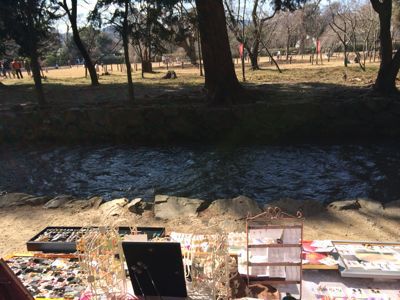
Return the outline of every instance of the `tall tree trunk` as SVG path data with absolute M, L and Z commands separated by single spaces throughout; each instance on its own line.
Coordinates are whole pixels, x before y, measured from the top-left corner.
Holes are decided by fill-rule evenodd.
M 35 49 L 31 52 L 30 56 L 32 73 L 34 81 L 35 87 L 36 92 L 39 106 L 45 106 L 48 102 L 45 100 L 42 82 L 41 77 L 40 69 L 40 65 L 38 61 L 38 57 L 37 50 Z
M 377 50 L 376 52 L 377 48 L 376 50 L 377 46 L 376 48 L 377 40 L 377 33 L 378 32 L 374 31 L 374 38 L 373 53 L 373 62 L 377 61 L 376 60 L 376 56 Z
M 141 62 L 142 70 L 143 73 L 153 73 L 152 64 L 152 62 L 151 61 L 146 59 Z
M 145 73 L 153 73 L 151 58 L 150 49 L 147 47 L 145 47 L 143 55 L 142 59 L 141 57 L 142 74 Z
M 70 21 L 73 35 L 73 39 L 85 62 L 85 66 L 88 70 L 90 75 L 91 81 L 92 86 L 99 85 L 97 74 L 93 63 L 80 37 L 80 36 L 77 24 L 77 0 L 71 0 L 71 11 L 65 1 L 64 1 L 63 7 L 67 14 Z
M 304 36 L 303 33 L 300 39 L 299 51 L 299 55 L 304 55 L 305 51 L 305 44 L 306 36 Z
M 34 31 L 34 19 L 32 13 L 33 9 L 35 5 L 33 0 L 27 0 L 27 12 L 28 26 L 27 30 L 31 31 L 30 32 L 29 39 L 29 52 L 30 56 L 32 73 L 34 81 L 37 98 L 39 106 L 44 106 L 48 103 L 45 98 L 43 88 L 40 71 L 40 66 L 38 60 L 39 57 L 37 48 L 38 44 L 36 33 L 32 31 Z
M 80 37 L 78 29 L 76 25 L 72 26 L 73 36 L 74 41 L 82 56 L 85 62 L 85 66 L 88 70 L 91 80 L 91 85 L 95 86 L 99 84 L 97 74 L 95 68 L 91 59 Z
M 188 37 L 188 39 L 186 39 L 180 43 L 180 46 L 185 50 L 186 54 L 187 57 L 189 58 L 192 65 L 197 66 L 197 59 L 195 45 L 195 41 L 193 37 Z
M 259 41 L 257 38 L 256 40 L 253 44 L 253 46 L 251 50 L 251 52 L 249 52 L 249 56 L 251 64 L 252 70 L 259 70 L 260 68 L 258 63 L 259 49 Z
M 391 31 L 392 2 L 391 0 L 386 0 L 382 2 L 378 0 L 371 0 L 371 3 L 375 11 L 379 14 L 380 28 L 380 37 L 381 62 L 377 78 L 374 85 L 374 90 L 383 94 L 390 94 L 396 92 L 396 77 L 399 71 L 400 65 L 400 53 L 398 50 L 393 58 L 393 51 Z
M 124 55 L 126 67 L 127 76 L 128 84 L 128 98 L 130 102 L 134 102 L 134 88 L 132 78 L 132 73 L 130 60 L 129 55 L 129 49 L 128 28 L 128 19 L 129 5 L 129 1 L 125 0 L 125 7 L 123 24 L 122 33 L 123 45 L 124 51 Z
M 288 29 L 287 32 L 286 48 L 286 61 L 288 64 L 289 59 L 290 43 L 290 29 Z
M 235 72 L 227 31 L 225 13 L 222 0 L 196 0 L 196 4 L 199 22 L 199 27 L 201 38 L 202 54 L 204 62 L 205 76 L 205 88 L 210 99 L 215 103 L 233 102 L 235 97 L 241 88 Z
M 255 52 L 249 53 L 249 56 L 251 64 L 252 70 L 259 70 L 260 68 L 258 64 L 258 49 L 257 52 Z
M 201 42 L 199 29 L 195 30 L 197 31 L 197 40 L 198 52 L 199 62 L 200 76 L 204 76 L 203 73 L 202 55 L 201 48 Z

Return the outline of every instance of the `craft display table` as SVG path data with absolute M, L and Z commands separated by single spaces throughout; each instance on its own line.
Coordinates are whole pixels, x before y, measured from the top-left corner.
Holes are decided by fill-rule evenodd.
M 384 281 L 358 278 L 345 278 L 341 277 L 339 272 L 322 270 L 318 271 L 309 271 L 304 271 L 303 278 L 303 298 L 309 300 L 325 299 L 334 300 L 344 299 L 361 300 L 373 299 L 376 300 L 400 300 L 400 281 L 396 280 L 388 280 Z
M 334 252 L 334 247 L 330 241 L 304 241 L 304 239 L 302 243 L 303 253 L 303 270 L 338 270 L 337 258 L 337 254 L 332 252 Z
M 292 224 L 267 226 L 248 222 L 248 233 L 229 233 L 226 239 L 228 256 L 235 257 L 236 262 L 251 262 L 242 266 L 242 275 L 246 276 L 260 270 L 247 270 L 247 267 L 262 267 L 262 272 L 268 272 L 268 283 L 278 288 L 282 298 L 287 291 L 298 299 L 312 300 L 317 299 L 332 300 L 341 299 L 364 300 L 368 299 L 381 300 L 400 300 L 400 243 L 390 243 L 341 241 L 302 241 L 302 225 Z M 32 252 L 14 255 L 4 258 L 13 272 L 20 278 L 23 284 L 31 294 L 38 299 L 67 300 L 78 300 L 83 291 L 88 291 L 88 284 L 83 278 L 82 269 L 79 263 L 77 254 Z M 212 243 L 208 240 L 192 234 L 172 233 L 168 240 L 180 242 L 184 261 L 193 255 L 194 246 L 198 247 L 196 254 L 198 263 L 200 258 L 206 261 L 219 255 L 224 258 L 224 253 L 209 250 Z M 209 295 L 203 294 L 191 282 L 187 282 L 189 299 L 210 300 Z M 49 239 L 55 238 L 59 249 L 65 246 L 62 241 L 68 239 L 67 233 L 73 233 L 74 230 L 55 232 L 55 235 L 49 235 Z M 164 228 L 153 228 L 146 232 L 150 238 L 166 234 Z M 45 237 L 46 229 L 34 236 L 33 240 Z M 131 228 L 125 227 L 119 234 L 128 236 Z M 282 285 L 281 282 L 301 283 L 302 289 L 295 285 Z M 288 267 L 298 268 L 298 272 L 291 274 Z M 128 292 L 133 293 L 132 287 L 128 279 Z M 163 297 L 163 299 L 179 299 Z M 47 227 L 52 229 L 60 227 Z M 275 282 L 271 277 L 275 276 Z M 289 279 L 293 275 L 294 280 Z M 261 278 L 256 276 L 257 281 Z
M 340 265 L 339 271 L 340 271 L 342 277 L 369 278 L 382 279 L 400 279 L 400 243 L 361 242 L 349 241 L 332 241 L 338 254 Z

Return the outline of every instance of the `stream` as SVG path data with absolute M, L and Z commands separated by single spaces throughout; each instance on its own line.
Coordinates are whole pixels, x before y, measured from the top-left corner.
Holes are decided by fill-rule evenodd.
M 21 192 L 40 195 L 70 194 L 81 197 L 100 195 L 107 199 L 123 197 L 131 198 L 136 197 L 150 198 L 156 194 L 167 194 L 211 200 L 245 195 L 262 203 L 286 197 L 302 200 L 307 199 L 315 199 L 321 201 L 330 201 L 361 197 L 366 197 L 384 202 L 400 199 L 400 144 L 383 143 L 371 145 L 336 145 L 256 146 L 224 149 L 208 146 L 141 147 L 100 145 L 90 146 L 48 146 L 42 145 L 28 146 L 0 145 L 0 192 Z

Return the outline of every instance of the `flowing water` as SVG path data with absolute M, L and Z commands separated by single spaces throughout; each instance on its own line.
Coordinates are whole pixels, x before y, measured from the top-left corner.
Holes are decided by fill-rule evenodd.
M 150 197 L 156 193 L 192 197 L 210 200 L 245 195 L 262 203 L 285 197 L 299 199 L 316 199 L 322 201 L 360 197 L 367 197 L 384 202 L 400 199 L 400 144 L 385 144 L 369 145 L 347 145 L 325 146 L 307 145 L 285 146 L 256 146 L 231 149 L 221 149 L 213 147 L 184 146 L 166 147 L 94 146 L 0 146 L 0 192 L 22 192 L 40 195 L 70 194 L 82 197 L 100 195 L 108 199 L 120 197 Z

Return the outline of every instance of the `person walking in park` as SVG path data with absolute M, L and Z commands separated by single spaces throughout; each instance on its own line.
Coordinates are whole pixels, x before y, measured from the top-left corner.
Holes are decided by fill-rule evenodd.
M 3 76 L 6 78 L 11 78 L 11 70 L 10 63 L 6 58 L 3 62 Z
M 31 68 L 29 60 L 26 59 L 24 62 L 24 66 L 26 73 L 27 71 L 28 76 L 31 76 Z
M 19 62 L 16 58 L 12 61 L 11 66 L 12 64 L 12 68 L 16 74 L 18 79 L 23 79 L 23 76 L 21 71 L 22 65 L 20 61 Z
M 13 61 L 12 61 L 8 63 L 10 64 L 10 70 L 14 80 L 16 77 L 16 71 L 13 66 Z M 10 77 L 11 79 L 11 76 Z

